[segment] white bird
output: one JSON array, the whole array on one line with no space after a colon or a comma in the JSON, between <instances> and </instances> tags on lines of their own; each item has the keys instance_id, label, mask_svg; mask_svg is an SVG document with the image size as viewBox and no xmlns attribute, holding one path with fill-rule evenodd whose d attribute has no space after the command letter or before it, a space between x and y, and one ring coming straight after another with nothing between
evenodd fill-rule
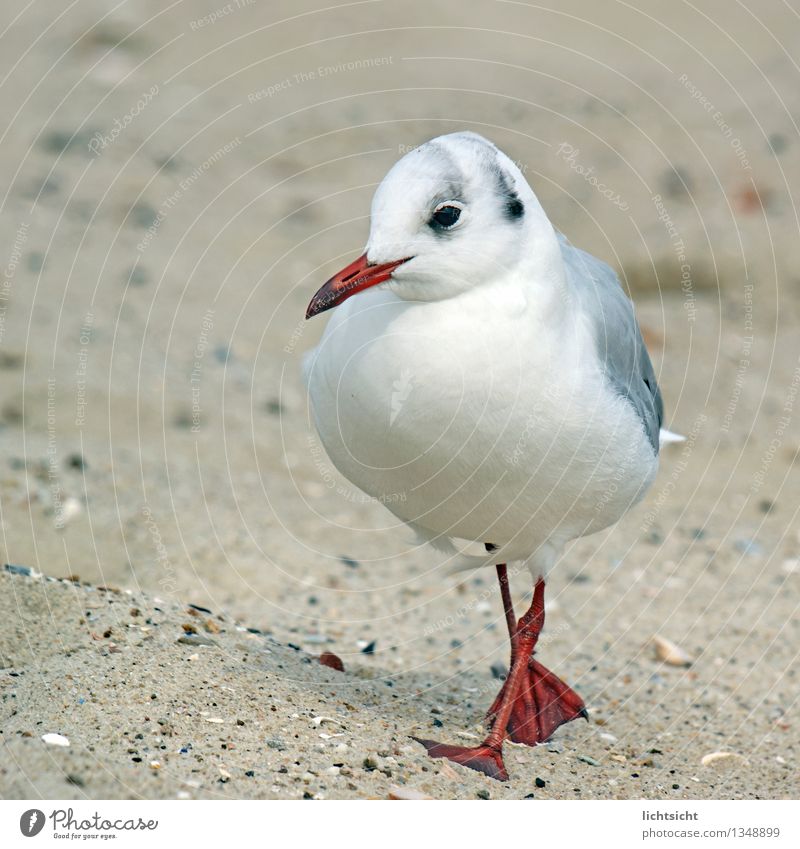
<instances>
[{"instance_id":1,"label":"white bird","mask_svg":"<svg viewBox=\"0 0 800 849\"><path fill-rule=\"evenodd\" d=\"M574 247L556 232L518 167L491 142L469 131L434 138L403 157L386 175L373 198L369 239L364 254L324 284L309 303L307 319L337 305L318 347L307 356L305 368L314 421L331 462L355 485L380 501L424 538L463 565L496 565L511 641L511 672L487 716L492 729L480 747L464 748L419 739L432 757L445 757L504 781L508 778L501 754L505 737L534 746L548 739L559 725L586 713L581 697L531 656L544 620L544 581L568 541L610 526L640 500L656 475L663 407L655 375L630 302L610 266ZM508 589L507 562L525 561L536 584L531 608L516 622ZM454 539L482 543L487 551L480 556L459 556Z\"/></svg>"}]
</instances>

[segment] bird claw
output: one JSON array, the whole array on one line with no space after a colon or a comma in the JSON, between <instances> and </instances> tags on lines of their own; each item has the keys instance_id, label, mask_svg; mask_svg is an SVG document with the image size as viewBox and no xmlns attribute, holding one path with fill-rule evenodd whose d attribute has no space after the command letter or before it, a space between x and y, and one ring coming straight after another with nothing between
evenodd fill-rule
<instances>
[{"instance_id":1,"label":"bird claw","mask_svg":"<svg viewBox=\"0 0 800 849\"><path fill-rule=\"evenodd\" d=\"M508 781L509 777L504 764L501 750L485 745L470 748L466 747L454 746L416 737L411 738L425 747L429 756L434 759L444 758L482 773L491 778L501 781Z\"/></svg>"},{"instance_id":2,"label":"bird claw","mask_svg":"<svg viewBox=\"0 0 800 849\"><path fill-rule=\"evenodd\" d=\"M580 717L588 720L588 714L582 700L566 683L536 660L530 659L527 686L516 696L506 729L512 741L532 746L547 742L561 725ZM492 725L504 694L504 686L487 713L487 721Z\"/></svg>"}]
</instances>

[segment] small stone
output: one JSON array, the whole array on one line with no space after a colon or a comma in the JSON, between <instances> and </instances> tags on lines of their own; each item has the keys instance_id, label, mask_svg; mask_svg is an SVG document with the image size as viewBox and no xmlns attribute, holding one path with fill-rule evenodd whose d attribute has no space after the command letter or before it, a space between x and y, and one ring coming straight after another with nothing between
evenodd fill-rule
<instances>
[{"instance_id":1,"label":"small stone","mask_svg":"<svg viewBox=\"0 0 800 849\"><path fill-rule=\"evenodd\" d=\"M33 571L30 567L13 564L4 564L4 570L12 574L29 577L33 576Z\"/></svg>"},{"instance_id":2,"label":"small stone","mask_svg":"<svg viewBox=\"0 0 800 849\"><path fill-rule=\"evenodd\" d=\"M506 666L501 662L496 662L490 665L490 670L493 677L498 680L505 680L508 674L508 670Z\"/></svg>"},{"instance_id":3,"label":"small stone","mask_svg":"<svg viewBox=\"0 0 800 849\"><path fill-rule=\"evenodd\" d=\"M216 646L217 644L213 639L196 633L188 633L179 637L176 642L182 644L192 646Z\"/></svg>"},{"instance_id":4,"label":"small stone","mask_svg":"<svg viewBox=\"0 0 800 849\"><path fill-rule=\"evenodd\" d=\"M133 225L142 228L146 228L152 226L158 215L158 211L147 203L139 202L131 209L130 220Z\"/></svg>"},{"instance_id":5,"label":"small stone","mask_svg":"<svg viewBox=\"0 0 800 849\"><path fill-rule=\"evenodd\" d=\"M764 554L764 548L757 540L748 538L740 538L733 543L736 550L745 555L752 556L758 556Z\"/></svg>"},{"instance_id":6,"label":"small stone","mask_svg":"<svg viewBox=\"0 0 800 849\"><path fill-rule=\"evenodd\" d=\"M768 136L768 141L769 147L774 154L778 155L785 151L788 145L786 137L778 132L772 133Z\"/></svg>"},{"instance_id":7,"label":"small stone","mask_svg":"<svg viewBox=\"0 0 800 849\"><path fill-rule=\"evenodd\" d=\"M787 574L793 574L800 573L800 559L796 558L786 558L782 564L782 571Z\"/></svg>"},{"instance_id":8,"label":"small stone","mask_svg":"<svg viewBox=\"0 0 800 849\"><path fill-rule=\"evenodd\" d=\"M325 652L320 655L319 660L320 664L336 670L340 672L345 672L343 661L338 656L330 652Z\"/></svg>"},{"instance_id":9,"label":"small stone","mask_svg":"<svg viewBox=\"0 0 800 849\"><path fill-rule=\"evenodd\" d=\"M663 191L668 197L679 198L691 193L693 184L689 173L686 169L673 165L664 172L662 179Z\"/></svg>"},{"instance_id":10,"label":"small stone","mask_svg":"<svg viewBox=\"0 0 800 849\"><path fill-rule=\"evenodd\" d=\"M446 761L442 761L442 764L440 768L439 774L451 780L456 781L460 781L460 778L458 774Z\"/></svg>"},{"instance_id":11,"label":"small stone","mask_svg":"<svg viewBox=\"0 0 800 849\"><path fill-rule=\"evenodd\" d=\"M481 740L477 735L470 732L464 731L458 731L454 734L462 739L471 740Z\"/></svg>"},{"instance_id":12,"label":"small stone","mask_svg":"<svg viewBox=\"0 0 800 849\"><path fill-rule=\"evenodd\" d=\"M488 790L481 788L476 793L476 798L484 800L488 800L491 798L490 793Z\"/></svg>"},{"instance_id":13,"label":"small stone","mask_svg":"<svg viewBox=\"0 0 800 849\"><path fill-rule=\"evenodd\" d=\"M372 756L368 756L364 758L362 764L363 768L368 771L373 771L377 769L378 765L377 761Z\"/></svg>"},{"instance_id":14,"label":"small stone","mask_svg":"<svg viewBox=\"0 0 800 849\"><path fill-rule=\"evenodd\" d=\"M600 763L595 759L589 756L583 755L577 755L577 760L585 763L592 766L600 766Z\"/></svg>"},{"instance_id":15,"label":"small stone","mask_svg":"<svg viewBox=\"0 0 800 849\"><path fill-rule=\"evenodd\" d=\"M44 743L61 747L70 747L70 742L67 737L57 733L47 733L41 736L41 738Z\"/></svg>"},{"instance_id":16,"label":"small stone","mask_svg":"<svg viewBox=\"0 0 800 849\"><path fill-rule=\"evenodd\" d=\"M80 516L83 512L83 504L77 498L70 496L65 499L61 505L60 518L61 522L65 524Z\"/></svg>"},{"instance_id":17,"label":"small stone","mask_svg":"<svg viewBox=\"0 0 800 849\"><path fill-rule=\"evenodd\" d=\"M205 721L210 723L217 724L221 724L225 722L222 718L214 717L204 717Z\"/></svg>"},{"instance_id":18,"label":"small stone","mask_svg":"<svg viewBox=\"0 0 800 849\"><path fill-rule=\"evenodd\" d=\"M546 781L543 779L539 777L538 776L535 780L535 784L537 788L542 788L546 787Z\"/></svg>"},{"instance_id":19,"label":"small stone","mask_svg":"<svg viewBox=\"0 0 800 849\"><path fill-rule=\"evenodd\" d=\"M414 801L421 800L432 800L432 797L421 791L416 789L404 786L391 785L388 794L388 799L393 800L410 800Z\"/></svg>"},{"instance_id":20,"label":"small stone","mask_svg":"<svg viewBox=\"0 0 800 849\"><path fill-rule=\"evenodd\" d=\"M712 766L725 764L729 764L735 762L745 763L746 759L741 755L737 753L725 751L719 751L705 754L701 759L702 766Z\"/></svg>"},{"instance_id":21,"label":"small stone","mask_svg":"<svg viewBox=\"0 0 800 849\"><path fill-rule=\"evenodd\" d=\"M88 465L83 455L79 452L73 452L66 457L65 464L68 468L76 470L82 470L87 469Z\"/></svg>"},{"instance_id":22,"label":"small stone","mask_svg":"<svg viewBox=\"0 0 800 849\"><path fill-rule=\"evenodd\" d=\"M694 659L684 650L668 639L657 634L653 639L655 649L656 657L660 660L670 665L686 667L690 666Z\"/></svg>"},{"instance_id":23,"label":"small stone","mask_svg":"<svg viewBox=\"0 0 800 849\"><path fill-rule=\"evenodd\" d=\"M376 642L377 641L373 640L370 642L361 649L361 653L369 655L374 655L375 652Z\"/></svg>"}]
</instances>

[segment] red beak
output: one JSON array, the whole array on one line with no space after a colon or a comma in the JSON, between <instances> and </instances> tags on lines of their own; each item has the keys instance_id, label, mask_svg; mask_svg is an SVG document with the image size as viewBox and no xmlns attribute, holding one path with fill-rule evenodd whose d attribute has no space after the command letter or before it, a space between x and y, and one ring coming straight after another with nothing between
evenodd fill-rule
<instances>
[{"instance_id":1,"label":"red beak","mask_svg":"<svg viewBox=\"0 0 800 849\"><path fill-rule=\"evenodd\" d=\"M394 270L400 265L412 258L410 257L382 264L369 264L366 253L331 278L321 287L313 297L307 309L306 320L340 304L345 300L363 290L388 280Z\"/></svg>"}]
</instances>

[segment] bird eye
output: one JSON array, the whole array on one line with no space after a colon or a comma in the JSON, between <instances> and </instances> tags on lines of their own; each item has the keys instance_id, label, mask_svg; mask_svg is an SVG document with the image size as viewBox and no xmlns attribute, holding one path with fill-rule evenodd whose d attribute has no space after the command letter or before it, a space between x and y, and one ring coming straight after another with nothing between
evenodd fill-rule
<instances>
[{"instance_id":1,"label":"bird eye","mask_svg":"<svg viewBox=\"0 0 800 849\"><path fill-rule=\"evenodd\" d=\"M434 211L431 223L441 229L450 229L458 222L461 214L461 208L450 204L442 204Z\"/></svg>"}]
</instances>

